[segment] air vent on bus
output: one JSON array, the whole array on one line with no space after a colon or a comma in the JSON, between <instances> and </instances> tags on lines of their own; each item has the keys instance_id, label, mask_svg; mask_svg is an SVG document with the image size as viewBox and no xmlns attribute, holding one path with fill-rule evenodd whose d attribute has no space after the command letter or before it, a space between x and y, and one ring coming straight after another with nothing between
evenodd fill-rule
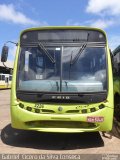
<instances>
[{"instance_id":1,"label":"air vent on bus","mask_svg":"<svg viewBox=\"0 0 120 160\"><path fill-rule=\"evenodd\" d=\"M77 121L56 121L50 120L52 121L48 120L50 121L45 121L41 120L43 121L33 121L25 122L25 124L29 126L34 127L47 128L45 127L50 128L87 128L85 129L90 128L95 128L98 126L94 123L83 122Z\"/></svg>"}]
</instances>

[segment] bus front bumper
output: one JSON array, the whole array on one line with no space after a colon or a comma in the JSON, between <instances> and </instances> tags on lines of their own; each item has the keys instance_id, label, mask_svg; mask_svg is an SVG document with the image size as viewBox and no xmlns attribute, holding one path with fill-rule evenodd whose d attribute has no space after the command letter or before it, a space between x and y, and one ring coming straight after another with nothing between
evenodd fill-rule
<instances>
[{"instance_id":1,"label":"bus front bumper","mask_svg":"<svg viewBox=\"0 0 120 160\"><path fill-rule=\"evenodd\" d=\"M11 109L11 120L12 120L11 124L13 128L27 130L34 130L44 132L52 132L71 133L85 132L104 131L110 131L112 128L113 110L114 109L110 108L107 107L101 110L96 111L96 112L84 114L39 114L27 111L27 110L22 109L17 106L12 106ZM103 121L101 122L88 122L88 117L94 117L92 118L99 117L103 117Z\"/></svg>"}]
</instances>

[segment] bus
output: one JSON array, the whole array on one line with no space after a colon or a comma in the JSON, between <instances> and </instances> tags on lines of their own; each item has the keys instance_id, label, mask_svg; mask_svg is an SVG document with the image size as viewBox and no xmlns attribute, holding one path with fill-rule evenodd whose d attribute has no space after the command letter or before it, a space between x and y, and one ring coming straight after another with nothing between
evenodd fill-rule
<instances>
[{"instance_id":1,"label":"bus","mask_svg":"<svg viewBox=\"0 0 120 160\"><path fill-rule=\"evenodd\" d=\"M117 47L117 48L113 50L112 55L113 53L113 58L114 62L113 60L114 68L113 76L114 78L114 91L115 99L114 97L115 105L115 109L114 107L115 113L115 117L118 122L120 122L120 46Z\"/></svg>"},{"instance_id":2,"label":"bus","mask_svg":"<svg viewBox=\"0 0 120 160\"><path fill-rule=\"evenodd\" d=\"M114 105L113 98L113 80L111 58L106 33L102 30L97 28L74 26L61 26L48 27L34 28L27 29L21 32L18 44L17 45L16 58L15 58L13 74L11 96L11 124L13 128L28 130L34 130L44 132L78 133L81 132L108 131L112 129ZM1 58L2 62L7 61L8 50L8 46L4 45Z\"/></svg>"},{"instance_id":3,"label":"bus","mask_svg":"<svg viewBox=\"0 0 120 160\"><path fill-rule=\"evenodd\" d=\"M12 75L10 74L8 74L0 73L0 89L4 89L11 88Z\"/></svg>"}]
</instances>

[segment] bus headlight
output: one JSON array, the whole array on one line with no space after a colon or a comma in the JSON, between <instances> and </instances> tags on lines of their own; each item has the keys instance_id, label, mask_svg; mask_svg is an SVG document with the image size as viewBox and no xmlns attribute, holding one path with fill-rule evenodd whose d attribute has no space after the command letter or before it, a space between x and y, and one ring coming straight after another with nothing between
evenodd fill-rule
<instances>
[{"instance_id":1,"label":"bus headlight","mask_svg":"<svg viewBox=\"0 0 120 160\"><path fill-rule=\"evenodd\" d=\"M28 105L26 109L29 111L31 111L33 109L30 107Z\"/></svg>"},{"instance_id":2,"label":"bus headlight","mask_svg":"<svg viewBox=\"0 0 120 160\"><path fill-rule=\"evenodd\" d=\"M82 109L81 112L83 113L87 113L87 109Z\"/></svg>"},{"instance_id":3,"label":"bus headlight","mask_svg":"<svg viewBox=\"0 0 120 160\"><path fill-rule=\"evenodd\" d=\"M24 108L24 104L20 103L19 106L20 108Z\"/></svg>"},{"instance_id":4,"label":"bus headlight","mask_svg":"<svg viewBox=\"0 0 120 160\"><path fill-rule=\"evenodd\" d=\"M40 109L35 109L35 113L40 113Z\"/></svg>"},{"instance_id":5,"label":"bus headlight","mask_svg":"<svg viewBox=\"0 0 120 160\"><path fill-rule=\"evenodd\" d=\"M97 110L94 108L90 108L91 113L92 112L95 112Z\"/></svg>"},{"instance_id":6,"label":"bus headlight","mask_svg":"<svg viewBox=\"0 0 120 160\"><path fill-rule=\"evenodd\" d=\"M99 109L102 109L106 107L104 106L106 105L102 104L100 106L99 104Z\"/></svg>"}]
</instances>

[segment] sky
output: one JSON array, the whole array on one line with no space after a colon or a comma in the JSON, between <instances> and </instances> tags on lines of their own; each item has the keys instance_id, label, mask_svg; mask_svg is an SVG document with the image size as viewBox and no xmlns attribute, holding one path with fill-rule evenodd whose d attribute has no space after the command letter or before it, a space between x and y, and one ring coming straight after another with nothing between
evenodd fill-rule
<instances>
[{"instance_id":1,"label":"sky","mask_svg":"<svg viewBox=\"0 0 120 160\"><path fill-rule=\"evenodd\" d=\"M97 27L101 28L106 31L108 39L109 46L113 51L120 43L120 0L0 0L0 52L2 49L2 47L6 41L12 41L17 42L21 31L27 28L33 27L50 26L88 26ZM9 55L8 60L13 61L14 60L16 47L12 44L13 45L9 44Z\"/></svg>"}]
</instances>

